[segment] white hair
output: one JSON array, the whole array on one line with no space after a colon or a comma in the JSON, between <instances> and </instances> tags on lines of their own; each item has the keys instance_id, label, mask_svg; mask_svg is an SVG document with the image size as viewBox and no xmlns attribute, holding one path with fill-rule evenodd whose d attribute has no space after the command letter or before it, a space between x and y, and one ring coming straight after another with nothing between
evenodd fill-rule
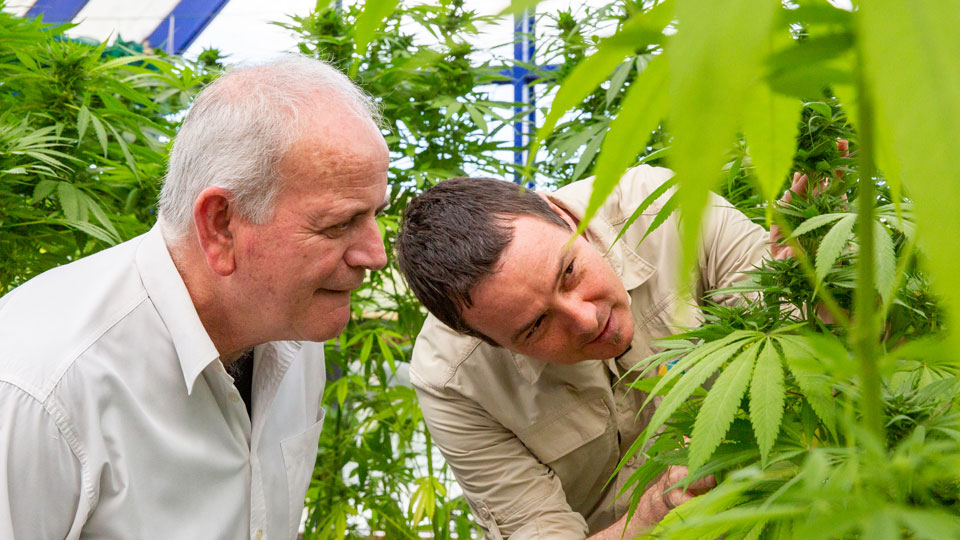
<instances>
[{"instance_id":1,"label":"white hair","mask_svg":"<svg viewBox=\"0 0 960 540\"><path fill-rule=\"evenodd\" d=\"M272 217L274 200L283 185L278 170L280 161L301 132L301 126L317 104L335 103L337 107L346 107L380 125L379 111L372 99L335 68L324 62L306 57L291 55L263 65L230 70L200 92L176 135L159 201L159 220L168 241L183 239L192 231L194 202L202 191L211 186L217 186L231 192L238 215L254 223L264 223Z\"/></svg>"}]
</instances>

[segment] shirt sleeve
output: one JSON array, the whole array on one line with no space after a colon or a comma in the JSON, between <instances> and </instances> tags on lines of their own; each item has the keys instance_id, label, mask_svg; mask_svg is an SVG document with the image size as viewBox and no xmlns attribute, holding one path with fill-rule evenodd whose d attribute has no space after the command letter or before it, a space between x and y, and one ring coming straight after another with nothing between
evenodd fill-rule
<instances>
[{"instance_id":1,"label":"shirt sleeve","mask_svg":"<svg viewBox=\"0 0 960 540\"><path fill-rule=\"evenodd\" d=\"M82 496L81 465L55 421L41 402L19 388L0 380L0 538L17 539L70 539L79 538L82 525L86 518L86 501Z\"/></svg>"},{"instance_id":2,"label":"shirt sleeve","mask_svg":"<svg viewBox=\"0 0 960 540\"><path fill-rule=\"evenodd\" d=\"M452 393L417 388L418 397L428 429L459 483L478 523L485 529L488 539L530 540L535 539L568 540L584 540L588 530L584 518L570 508L558 478L527 449L517 437L470 400Z\"/></svg>"},{"instance_id":3,"label":"shirt sleeve","mask_svg":"<svg viewBox=\"0 0 960 540\"><path fill-rule=\"evenodd\" d=\"M763 259L769 257L769 235L765 229L752 221L721 196L710 192L707 209L701 229L702 237L699 265L700 269L700 297L706 291L728 287L748 277L747 272L759 268ZM741 295L736 294L711 297L711 300L719 303L730 304L742 301Z\"/></svg>"}]
</instances>

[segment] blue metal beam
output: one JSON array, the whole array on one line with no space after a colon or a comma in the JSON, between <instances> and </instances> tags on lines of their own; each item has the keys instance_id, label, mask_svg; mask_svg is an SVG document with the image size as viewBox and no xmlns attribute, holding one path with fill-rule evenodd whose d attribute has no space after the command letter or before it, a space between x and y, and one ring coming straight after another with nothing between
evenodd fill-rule
<instances>
[{"instance_id":1,"label":"blue metal beam","mask_svg":"<svg viewBox=\"0 0 960 540\"><path fill-rule=\"evenodd\" d=\"M44 23L68 23L72 21L77 14L88 2L88 0L37 0L34 4L27 12L25 17L31 19L36 17L42 14Z\"/></svg>"},{"instance_id":2,"label":"blue metal beam","mask_svg":"<svg viewBox=\"0 0 960 540\"><path fill-rule=\"evenodd\" d=\"M161 48L174 54L180 54L191 45L229 0L180 0L171 12L146 39L147 43L154 48Z\"/></svg>"},{"instance_id":3,"label":"blue metal beam","mask_svg":"<svg viewBox=\"0 0 960 540\"><path fill-rule=\"evenodd\" d=\"M512 83L514 87L515 114L521 114L525 106L529 106L531 110L527 130L528 135L532 133L535 122L535 111L533 107L535 103L532 81L527 82L527 77L532 74L520 64L534 65L535 39L535 15L533 9L527 9L523 13L515 15L514 26L514 57L515 65L511 72ZM520 150L524 143L524 121L518 117L514 124L514 145L516 149L514 153L514 161L516 166L515 179L517 183L521 183L521 175L520 170L525 161L524 152Z\"/></svg>"}]
</instances>

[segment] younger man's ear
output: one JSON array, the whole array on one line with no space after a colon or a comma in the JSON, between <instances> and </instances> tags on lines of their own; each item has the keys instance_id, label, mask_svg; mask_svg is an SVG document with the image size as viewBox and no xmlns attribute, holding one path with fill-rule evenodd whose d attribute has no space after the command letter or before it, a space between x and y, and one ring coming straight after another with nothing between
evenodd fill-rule
<instances>
[{"instance_id":1,"label":"younger man's ear","mask_svg":"<svg viewBox=\"0 0 960 540\"><path fill-rule=\"evenodd\" d=\"M576 231L578 224L578 220L575 218L565 210L557 205L552 201L544 193L537 193L537 195L544 199L550 207L553 210L563 218L574 231Z\"/></svg>"},{"instance_id":2,"label":"younger man's ear","mask_svg":"<svg viewBox=\"0 0 960 540\"><path fill-rule=\"evenodd\" d=\"M233 195L227 190L216 186L211 186L202 191L195 201L193 209L193 216L199 244L209 267L217 274L221 276L227 276L233 273L236 267L235 255L236 239L230 226L232 220L237 219L234 209Z\"/></svg>"}]
</instances>

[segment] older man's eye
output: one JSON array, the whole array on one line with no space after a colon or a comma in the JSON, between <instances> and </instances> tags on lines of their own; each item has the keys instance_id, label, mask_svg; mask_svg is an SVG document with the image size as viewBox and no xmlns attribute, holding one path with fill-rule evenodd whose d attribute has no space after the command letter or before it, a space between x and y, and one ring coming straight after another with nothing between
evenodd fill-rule
<instances>
[{"instance_id":1,"label":"older man's eye","mask_svg":"<svg viewBox=\"0 0 960 540\"><path fill-rule=\"evenodd\" d=\"M333 238L339 237L345 233L350 226L350 222L345 222L328 227L323 229L322 233L328 237Z\"/></svg>"},{"instance_id":2,"label":"older man's eye","mask_svg":"<svg viewBox=\"0 0 960 540\"><path fill-rule=\"evenodd\" d=\"M575 266L575 262L571 261L568 265L564 271L564 277L568 277L573 275L574 274Z\"/></svg>"}]
</instances>

